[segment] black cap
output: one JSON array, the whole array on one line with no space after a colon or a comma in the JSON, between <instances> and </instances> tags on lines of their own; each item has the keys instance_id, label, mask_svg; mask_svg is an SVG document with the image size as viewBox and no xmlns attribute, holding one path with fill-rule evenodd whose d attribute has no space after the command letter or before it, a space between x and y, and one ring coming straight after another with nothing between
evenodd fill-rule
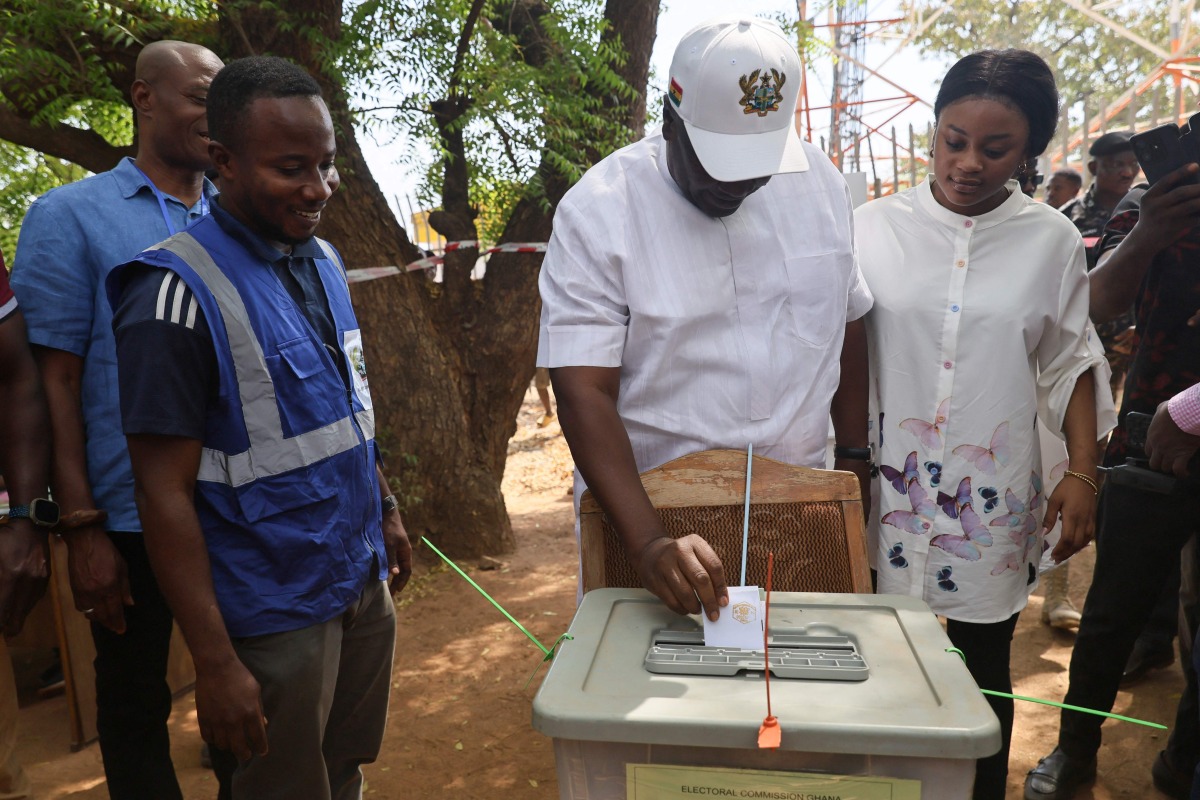
<instances>
[{"instance_id":1,"label":"black cap","mask_svg":"<svg viewBox=\"0 0 1200 800\"><path fill-rule=\"evenodd\" d=\"M1133 135L1131 131L1121 131L1105 133L1093 142L1088 151L1090 156L1101 157L1133 150L1130 140Z\"/></svg>"}]
</instances>

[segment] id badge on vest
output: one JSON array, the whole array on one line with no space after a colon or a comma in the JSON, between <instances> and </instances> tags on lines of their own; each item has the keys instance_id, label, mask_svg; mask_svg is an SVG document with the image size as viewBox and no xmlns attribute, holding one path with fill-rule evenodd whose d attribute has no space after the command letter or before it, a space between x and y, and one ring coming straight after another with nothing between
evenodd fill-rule
<instances>
[{"instance_id":1,"label":"id badge on vest","mask_svg":"<svg viewBox=\"0 0 1200 800\"><path fill-rule=\"evenodd\" d=\"M355 394L363 408L367 410L372 410L373 406L369 389L361 333L359 329L345 331L343 335L343 348L350 362L350 372Z\"/></svg>"}]
</instances>

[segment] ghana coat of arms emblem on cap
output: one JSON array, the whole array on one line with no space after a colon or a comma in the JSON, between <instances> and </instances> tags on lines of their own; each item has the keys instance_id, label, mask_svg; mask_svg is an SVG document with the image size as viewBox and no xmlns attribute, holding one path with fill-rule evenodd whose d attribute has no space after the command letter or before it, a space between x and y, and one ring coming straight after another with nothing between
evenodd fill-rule
<instances>
[{"instance_id":1,"label":"ghana coat of arms emblem on cap","mask_svg":"<svg viewBox=\"0 0 1200 800\"><path fill-rule=\"evenodd\" d=\"M778 110L782 98L781 89L786 81L786 75L774 69L756 69L749 75L740 77L739 83L744 95L738 103L743 107L743 114L755 114L764 118L769 112Z\"/></svg>"}]
</instances>

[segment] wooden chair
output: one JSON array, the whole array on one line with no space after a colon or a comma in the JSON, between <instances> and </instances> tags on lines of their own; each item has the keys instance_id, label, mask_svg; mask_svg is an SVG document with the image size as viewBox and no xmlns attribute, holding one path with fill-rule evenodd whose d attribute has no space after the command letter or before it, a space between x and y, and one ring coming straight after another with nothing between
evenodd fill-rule
<instances>
[{"instance_id":1,"label":"wooden chair","mask_svg":"<svg viewBox=\"0 0 1200 800\"><path fill-rule=\"evenodd\" d=\"M48 592L34 608L22 633L12 641L13 645L42 649L58 647L63 669L71 751L77 751L98 738L95 675L93 664L96 654L91 632L91 622L75 608L69 578L67 545L56 537L50 537L51 559L51 578ZM195 677L193 661L177 623L173 629L167 666L167 682L175 698L194 687Z\"/></svg>"},{"instance_id":2,"label":"wooden chair","mask_svg":"<svg viewBox=\"0 0 1200 800\"><path fill-rule=\"evenodd\" d=\"M748 585L765 585L768 552L774 552L773 589L783 591L870 593L871 589L859 482L853 473L794 466L756 455L753 463L746 581ZM728 583L735 586L740 577L746 467L746 453L732 450L710 450L683 456L642 474L642 482L666 529L673 538L693 533L700 534L720 556ZM613 528L588 490L580 500L581 552L584 592L603 587L634 588L642 585Z\"/></svg>"}]
</instances>

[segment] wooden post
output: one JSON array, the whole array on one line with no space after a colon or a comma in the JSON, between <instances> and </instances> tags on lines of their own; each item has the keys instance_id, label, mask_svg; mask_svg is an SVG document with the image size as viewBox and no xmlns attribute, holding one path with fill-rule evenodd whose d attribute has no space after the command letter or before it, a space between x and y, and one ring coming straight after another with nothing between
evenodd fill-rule
<instances>
[{"instance_id":1,"label":"wooden post","mask_svg":"<svg viewBox=\"0 0 1200 800\"><path fill-rule=\"evenodd\" d=\"M910 186L915 186L917 182L917 178L916 165L917 163L915 145L915 137L913 125L910 122L908 126L909 154L909 176Z\"/></svg>"},{"instance_id":2,"label":"wooden post","mask_svg":"<svg viewBox=\"0 0 1200 800\"><path fill-rule=\"evenodd\" d=\"M1068 109L1065 105L1062 110L1062 119L1061 123L1062 139L1061 143L1062 153L1062 160L1061 167L1068 168L1069 152L1070 130Z\"/></svg>"},{"instance_id":3,"label":"wooden post","mask_svg":"<svg viewBox=\"0 0 1200 800\"><path fill-rule=\"evenodd\" d=\"M1080 146L1081 164L1086 164L1088 157L1087 153L1089 144L1089 119L1087 103L1087 97L1085 96L1082 102L1082 128ZM1093 178L1085 167L1081 171L1083 179L1082 190L1086 191L1090 186Z\"/></svg>"},{"instance_id":4,"label":"wooden post","mask_svg":"<svg viewBox=\"0 0 1200 800\"><path fill-rule=\"evenodd\" d=\"M928 157L928 164L926 174L933 172L933 155L935 148L934 127L932 123L927 123L927 135L926 139L928 148L927 159Z\"/></svg>"},{"instance_id":5,"label":"wooden post","mask_svg":"<svg viewBox=\"0 0 1200 800\"><path fill-rule=\"evenodd\" d=\"M899 184L900 174L900 170L898 154L898 149L895 126L891 126L891 131L893 178L893 183L892 192L897 194L900 190Z\"/></svg>"},{"instance_id":6,"label":"wooden post","mask_svg":"<svg viewBox=\"0 0 1200 800\"><path fill-rule=\"evenodd\" d=\"M1128 130L1137 132L1137 116L1138 96L1135 91L1131 96L1127 108Z\"/></svg>"}]
</instances>

